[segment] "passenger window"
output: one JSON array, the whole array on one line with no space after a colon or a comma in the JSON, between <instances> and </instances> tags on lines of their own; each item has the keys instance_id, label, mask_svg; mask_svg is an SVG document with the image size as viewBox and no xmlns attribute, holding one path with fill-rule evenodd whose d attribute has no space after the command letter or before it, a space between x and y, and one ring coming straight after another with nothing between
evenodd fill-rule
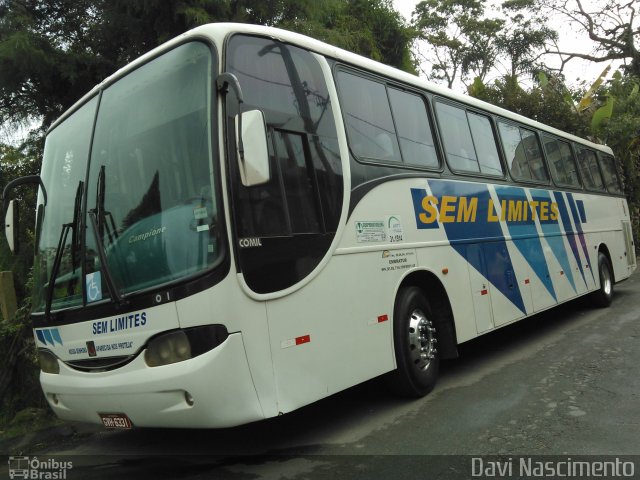
<instances>
[{"instance_id":1,"label":"passenger window","mask_svg":"<svg viewBox=\"0 0 640 480\"><path fill-rule=\"evenodd\" d=\"M355 155L366 158L397 162L401 161L399 147L385 86L378 82L342 71L338 71L338 78L345 120L351 148Z\"/></svg>"},{"instance_id":2,"label":"passenger window","mask_svg":"<svg viewBox=\"0 0 640 480\"><path fill-rule=\"evenodd\" d=\"M615 162L614 158L611 155L601 154L600 159L600 165L601 165L605 183L607 190L612 193L616 193L620 194L623 193L621 185L617 174Z\"/></svg>"},{"instance_id":3,"label":"passenger window","mask_svg":"<svg viewBox=\"0 0 640 480\"><path fill-rule=\"evenodd\" d=\"M543 136L544 148L553 180L560 185L569 186L580 188L580 181L577 174L574 158L570 146L567 142L547 136Z\"/></svg>"},{"instance_id":4,"label":"passenger window","mask_svg":"<svg viewBox=\"0 0 640 480\"><path fill-rule=\"evenodd\" d=\"M424 101L420 96L395 89L389 87L388 92L397 130L403 161L408 164L424 167L437 168L439 164L433 138L429 119Z\"/></svg>"},{"instance_id":5,"label":"passenger window","mask_svg":"<svg viewBox=\"0 0 640 480\"><path fill-rule=\"evenodd\" d=\"M578 164L586 189L604 191L604 184L599 169L595 152L587 149L579 149L577 155Z\"/></svg>"},{"instance_id":6,"label":"passenger window","mask_svg":"<svg viewBox=\"0 0 640 480\"><path fill-rule=\"evenodd\" d=\"M471 133L465 110L445 103L436 102L436 109L438 116L438 124L442 133L444 148L449 165L453 170L469 172L479 172L480 170L474 147Z\"/></svg>"},{"instance_id":7,"label":"passenger window","mask_svg":"<svg viewBox=\"0 0 640 480\"><path fill-rule=\"evenodd\" d=\"M479 172L486 174L502 176L503 172L490 120L486 116L471 112L459 107L437 102L436 109L438 116L438 121L442 134L444 147L449 165L454 171Z\"/></svg>"},{"instance_id":8,"label":"passenger window","mask_svg":"<svg viewBox=\"0 0 640 480\"><path fill-rule=\"evenodd\" d=\"M548 183L548 178L541 149L538 142L536 134L532 131L510 124L499 122L499 129L502 140L504 153L511 173L516 179Z\"/></svg>"},{"instance_id":9,"label":"passenger window","mask_svg":"<svg viewBox=\"0 0 640 480\"><path fill-rule=\"evenodd\" d=\"M520 129L525 148L525 152L529 165L533 179L542 182L548 182L549 179L547 173L542 152L536 134L530 130Z\"/></svg>"},{"instance_id":10,"label":"passenger window","mask_svg":"<svg viewBox=\"0 0 640 480\"><path fill-rule=\"evenodd\" d=\"M467 112L470 127L481 172L483 173L502 176L503 172L493 131L490 121L488 117L471 112Z\"/></svg>"}]
</instances>

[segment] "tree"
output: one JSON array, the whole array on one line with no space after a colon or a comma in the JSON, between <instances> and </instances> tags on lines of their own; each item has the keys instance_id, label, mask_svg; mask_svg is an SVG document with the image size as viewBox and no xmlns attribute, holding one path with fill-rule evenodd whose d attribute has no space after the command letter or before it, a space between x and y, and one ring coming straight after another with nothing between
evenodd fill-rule
<instances>
[{"instance_id":1,"label":"tree","mask_svg":"<svg viewBox=\"0 0 640 480\"><path fill-rule=\"evenodd\" d=\"M493 39L498 31L503 27L503 21L498 19L483 19L485 12L485 0L425 0L417 4L413 16L413 25L419 33L419 38L426 43L425 50L429 53L418 52L419 57L431 65L430 71L423 71L429 79L444 80L450 89L457 79L465 79L471 70L482 80L495 64L497 53Z\"/></svg>"},{"instance_id":2,"label":"tree","mask_svg":"<svg viewBox=\"0 0 640 480\"><path fill-rule=\"evenodd\" d=\"M165 41L197 25L219 21L235 21L280 26L324 39L397 67L412 71L410 48L413 37L412 30L405 26L400 16L392 7L390 0L328 0L324 2L285 0L42 0L0 1L0 116L3 122L21 122L28 118L41 119L44 128L48 127L56 118L96 84L127 63Z\"/></svg>"},{"instance_id":3,"label":"tree","mask_svg":"<svg viewBox=\"0 0 640 480\"><path fill-rule=\"evenodd\" d=\"M516 77L505 75L486 86L477 79L468 91L470 95L493 104L578 136L587 137L590 133L588 115L581 115L575 110L572 100L567 98L566 90L558 77L551 76L547 78L542 75L533 86L527 89L523 88L518 82Z\"/></svg>"},{"instance_id":4,"label":"tree","mask_svg":"<svg viewBox=\"0 0 640 480\"><path fill-rule=\"evenodd\" d=\"M511 16L495 39L497 50L502 53L508 62L506 68L509 76L515 78L522 74L534 74L542 68L538 61L547 43L557 39L557 32L546 26L546 19L536 13L537 9L536 0L508 0L502 3L502 9L504 13Z\"/></svg>"},{"instance_id":5,"label":"tree","mask_svg":"<svg viewBox=\"0 0 640 480\"><path fill-rule=\"evenodd\" d=\"M458 78L464 83L469 83L470 77L477 78L484 82L490 72L501 66L502 74L516 78L522 74L532 74L541 68L538 60L546 44L557 37L556 32L546 26L545 19L537 13L535 0L506 0L501 5L500 16L486 17L486 0L426 0L419 3L416 7L413 24L426 44L425 50L429 53L417 52L421 59L431 64L431 70L423 73L433 80L444 80L450 89Z\"/></svg>"},{"instance_id":6,"label":"tree","mask_svg":"<svg viewBox=\"0 0 640 480\"><path fill-rule=\"evenodd\" d=\"M595 42L595 50L591 53L569 52L563 51L558 48L548 51L560 55L561 61L561 71L567 63L576 57L594 62L607 62L613 60L624 60L626 72L640 77L640 52L638 43L640 36L640 26L638 18L638 9L640 5L637 0L606 0L600 1L590 10L583 4L583 0L540 0L542 6L554 14L560 14L571 23L579 28L591 41Z\"/></svg>"},{"instance_id":7,"label":"tree","mask_svg":"<svg viewBox=\"0 0 640 480\"><path fill-rule=\"evenodd\" d=\"M635 210L636 218L640 212L640 77L625 75L616 72L611 81L600 93L600 105L611 101L612 111L608 118L595 126L594 134L613 149L617 159L620 172L624 180L625 193L629 201Z\"/></svg>"},{"instance_id":8,"label":"tree","mask_svg":"<svg viewBox=\"0 0 640 480\"><path fill-rule=\"evenodd\" d=\"M322 2L290 0L292 4L301 10L295 15L289 15L279 20L277 26L304 34L406 71L415 74L415 67L412 60L411 47L416 34L413 29L408 27L398 12L393 7L391 0L326 0Z\"/></svg>"}]
</instances>

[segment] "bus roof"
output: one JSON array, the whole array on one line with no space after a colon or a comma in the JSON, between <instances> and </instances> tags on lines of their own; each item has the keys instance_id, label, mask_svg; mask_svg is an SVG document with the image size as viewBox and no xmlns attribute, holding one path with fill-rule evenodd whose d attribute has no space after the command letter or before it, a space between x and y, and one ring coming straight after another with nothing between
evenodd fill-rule
<instances>
[{"instance_id":1,"label":"bus roof","mask_svg":"<svg viewBox=\"0 0 640 480\"><path fill-rule=\"evenodd\" d=\"M77 102L50 127L50 131L72 112L100 90L145 63L152 58L189 38L207 37L214 40L217 45L223 45L226 38L231 34L238 33L266 36L283 42L299 46L322 55L410 85L442 97L447 98L556 135L564 137L611 155L612 149L605 145L595 143L486 102L435 84L417 76L301 34L273 27L239 23L211 23L194 28L172 39L144 54L120 69L97 85Z\"/></svg>"}]
</instances>

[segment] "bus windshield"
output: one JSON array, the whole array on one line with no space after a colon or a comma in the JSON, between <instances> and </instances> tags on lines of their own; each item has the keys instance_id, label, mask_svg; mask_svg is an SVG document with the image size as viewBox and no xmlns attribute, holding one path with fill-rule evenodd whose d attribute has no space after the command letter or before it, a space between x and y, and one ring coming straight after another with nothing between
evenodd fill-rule
<instances>
[{"instance_id":1,"label":"bus windshield","mask_svg":"<svg viewBox=\"0 0 640 480\"><path fill-rule=\"evenodd\" d=\"M155 287L195 274L213 266L219 258L218 209L212 155L212 51L204 43L192 42L180 46L145 64L106 88L76 111L48 135L43 159L42 178L48 194L48 205L38 209L37 240L34 282L34 309L43 312L49 300L52 309L74 307ZM41 195L37 204L44 203Z\"/></svg>"}]
</instances>

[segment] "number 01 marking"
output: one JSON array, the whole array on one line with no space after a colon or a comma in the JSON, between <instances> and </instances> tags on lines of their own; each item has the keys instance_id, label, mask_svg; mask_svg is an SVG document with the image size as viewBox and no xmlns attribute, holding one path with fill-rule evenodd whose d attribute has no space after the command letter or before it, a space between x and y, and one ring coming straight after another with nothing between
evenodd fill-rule
<instances>
[{"instance_id":1,"label":"number 01 marking","mask_svg":"<svg viewBox=\"0 0 640 480\"><path fill-rule=\"evenodd\" d=\"M161 294L161 293L156 294L155 298L155 302L158 303L158 304L163 302L164 301L169 301L171 300L170 291L169 293L168 291Z\"/></svg>"}]
</instances>

